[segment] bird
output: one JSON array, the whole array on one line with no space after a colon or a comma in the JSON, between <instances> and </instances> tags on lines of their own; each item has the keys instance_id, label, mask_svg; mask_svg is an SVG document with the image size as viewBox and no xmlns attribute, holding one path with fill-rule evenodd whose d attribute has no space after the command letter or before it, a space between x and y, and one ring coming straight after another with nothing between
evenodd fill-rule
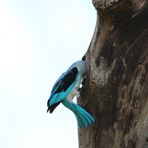
<instances>
[{"instance_id":1,"label":"bird","mask_svg":"<svg viewBox=\"0 0 148 148\"><path fill-rule=\"evenodd\" d=\"M67 71L63 73L55 83L51 91L50 97L49 98L47 102L47 108L48 106L47 112L48 112L52 113L59 104L62 103L65 107L69 109L75 114L79 128L87 128L94 123L94 119L91 114L87 112L84 108L77 104L73 102L73 100L76 95L77 99L79 95L80 97L80 93L82 82L83 81L86 74L86 63L85 59L83 59L78 61L77 61L70 66Z\"/></svg>"}]
</instances>

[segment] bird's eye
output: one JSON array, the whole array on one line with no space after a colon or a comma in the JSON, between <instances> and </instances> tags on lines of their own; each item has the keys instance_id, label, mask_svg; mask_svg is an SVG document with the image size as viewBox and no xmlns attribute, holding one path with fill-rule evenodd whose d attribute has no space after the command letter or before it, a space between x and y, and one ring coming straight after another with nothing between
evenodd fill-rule
<instances>
[{"instance_id":1,"label":"bird's eye","mask_svg":"<svg viewBox=\"0 0 148 148\"><path fill-rule=\"evenodd\" d=\"M84 60L85 62L86 58L85 54L82 58L83 62Z\"/></svg>"}]
</instances>

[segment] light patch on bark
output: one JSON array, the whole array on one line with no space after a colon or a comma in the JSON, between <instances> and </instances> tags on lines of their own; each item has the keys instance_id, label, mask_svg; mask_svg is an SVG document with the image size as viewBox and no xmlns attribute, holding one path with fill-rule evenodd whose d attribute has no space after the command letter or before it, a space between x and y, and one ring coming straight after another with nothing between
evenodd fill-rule
<instances>
[{"instance_id":1,"label":"light patch on bark","mask_svg":"<svg viewBox=\"0 0 148 148\"><path fill-rule=\"evenodd\" d=\"M132 0L133 6L133 8L136 10L134 11L139 10L144 6L144 5L147 0Z\"/></svg>"},{"instance_id":2,"label":"light patch on bark","mask_svg":"<svg viewBox=\"0 0 148 148\"><path fill-rule=\"evenodd\" d=\"M140 118L136 128L137 130L137 132L140 138L138 139L140 139L139 142L140 140L139 147L142 148L148 148L148 103L146 103Z\"/></svg>"},{"instance_id":3,"label":"light patch on bark","mask_svg":"<svg viewBox=\"0 0 148 148\"><path fill-rule=\"evenodd\" d=\"M98 71L94 70L93 75L94 81L97 82L98 86L100 87L104 87L104 86L108 81L109 75L110 75L113 68L116 62L116 60L114 60L114 61L110 68L109 68L107 64L107 60L103 57L100 57L100 63L98 68L94 68L97 69L97 70Z\"/></svg>"},{"instance_id":4,"label":"light patch on bark","mask_svg":"<svg viewBox=\"0 0 148 148\"><path fill-rule=\"evenodd\" d=\"M96 8L105 9L109 7L114 5L115 4L121 0L92 0L92 2L95 7Z\"/></svg>"},{"instance_id":5,"label":"light patch on bark","mask_svg":"<svg viewBox=\"0 0 148 148\"><path fill-rule=\"evenodd\" d=\"M132 96L138 96L138 98L143 88L142 86L143 86L141 83L144 78L144 76L146 72L145 67L144 69L144 65L143 65L139 67L140 71L138 74L138 75L135 80L134 78L133 78L130 84L129 88L131 88L133 86L133 91ZM134 86L132 85L134 84Z\"/></svg>"},{"instance_id":6,"label":"light patch on bark","mask_svg":"<svg viewBox=\"0 0 148 148\"><path fill-rule=\"evenodd\" d=\"M100 63L97 74L98 76L98 84L101 86L103 86L107 83L110 72L108 67L107 64L106 60L102 57L100 57Z\"/></svg>"}]
</instances>

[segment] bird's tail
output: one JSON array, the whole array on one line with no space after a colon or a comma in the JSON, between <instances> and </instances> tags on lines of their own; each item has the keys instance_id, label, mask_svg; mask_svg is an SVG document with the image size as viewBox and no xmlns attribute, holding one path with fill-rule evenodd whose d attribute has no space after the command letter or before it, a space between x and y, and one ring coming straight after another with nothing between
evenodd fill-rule
<instances>
[{"instance_id":1,"label":"bird's tail","mask_svg":"<svg viewBox=\"0 0 148 148\"><path fill-rule=\"evenodd\" d=\"M75 115L77 119L78 123L78 126L81 128L86 128L94 122L94 118L84 109L78 105L72 102L65 99L65 100L62 101L63 105L70 109Z\"/></svg>"}]
</instances>

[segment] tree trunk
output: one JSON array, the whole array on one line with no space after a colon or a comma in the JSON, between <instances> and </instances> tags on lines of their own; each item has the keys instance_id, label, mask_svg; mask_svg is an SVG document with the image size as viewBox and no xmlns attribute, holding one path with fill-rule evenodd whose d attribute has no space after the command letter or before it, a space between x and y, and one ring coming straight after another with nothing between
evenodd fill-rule
<instances>
[{"instance_id":1,"label":"tree trunk","mask_svg":"<svg viewBox=\"0 0 148 148\"><path fill-rule=\"evenodd\" d=\"M147 75L148 67L148 4L147 0L93 0L93 3L97 11L98 16L95 31L88 50L85 55L88 69L87 77L81 93L81 98L78 102L87 109L95 118L95 123L87 129L79 129L79 148L148 148L148 73Z\"/></svg>"}]
</instances>

